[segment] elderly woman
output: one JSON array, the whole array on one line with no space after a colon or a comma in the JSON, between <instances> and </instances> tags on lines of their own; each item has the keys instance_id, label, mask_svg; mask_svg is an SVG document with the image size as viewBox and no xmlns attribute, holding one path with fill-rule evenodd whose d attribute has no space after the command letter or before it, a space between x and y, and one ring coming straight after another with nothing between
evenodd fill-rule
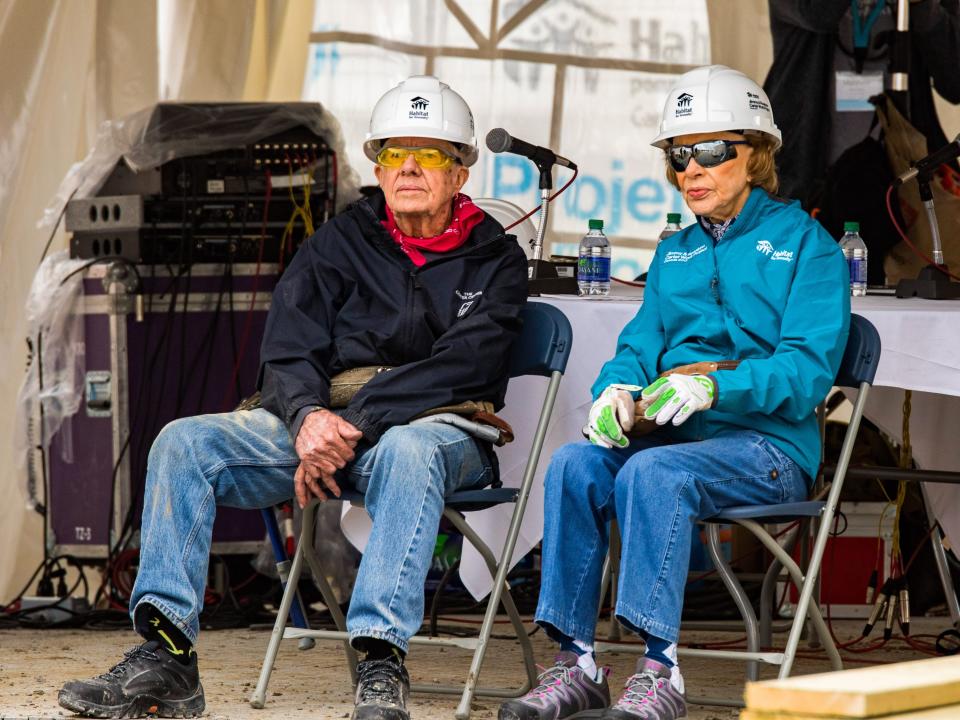
<instances>
[{"instance_id":1,"label":"elderly woman","mask_svg":"<svg viewBox=\"0 0 960 720\"><path fill-rule=\"evenodd\" d=\"M492 448L453 426L436 423L409 425L410 420L430 409L474 400L501 406L507 383L506 360L526 297L526 260L516 241L460 192L478 155L472 114L462 97L432 76L411 77L384 95L374 108L364 149L383 191L355 203L320 228L300 249L274 291L261 351L260 386L263 408L177 420L161 431L150 452L142 523L140 567L130 606L135 629L145 640L107 674L63 686L58 701L68 709L101 717L193 717L205 710L195 651L216 505L259 509L296 496L302 507L312 497L339 496L342 483L364 492L373 527L351 598L347 624L353 645L366 655L359 667L353 719L407 720L408 675L403 663L409 638L421 627L425 585L445 496L455 490L486 485L496 477ZM369 368L372 378L352 396L331 392L331 380L341 372Z\"/></svg>"},{"instance_id":2,"label":"elderly woman","mask_svg":"<svg viewBox=\"0 0 960 720\"><path fill-rule=\"evenodd\" d=\"M828 392L841 361L849 322L847 272L840 249L827 233L795 204L775 197L777 182L773 157L781 139L763 90L742 74L720 65L696 69L680 77L668 96L655 146L664 149L668 176L698 220L660 244L652 260L641 310L620 334L615 356L604 365L592 389L594 400L586 430L590 442L567 445L555 454L547 471L541 595L535 619L562 648L558 660L529 695L502 705L500 720L559 719L602 708L605 720L672 720L686 716L685 694L676 653L693 524L727 506L780 503L804 499L818 467L820 449L814 409ZM603 561L608 549L608 523L617 517L622 539L621 572L615 611L618 621L646 638L646 654L612 708L605 670L597 668L592 649ZM646 435L627 437L640 428Z\"/></svg>"}]
</instances>

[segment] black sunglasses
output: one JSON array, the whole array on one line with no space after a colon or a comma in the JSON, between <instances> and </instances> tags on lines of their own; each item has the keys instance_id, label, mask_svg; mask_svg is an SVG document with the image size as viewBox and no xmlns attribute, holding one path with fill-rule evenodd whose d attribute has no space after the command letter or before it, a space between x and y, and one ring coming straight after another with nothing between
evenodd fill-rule
<instances>
[{"instance_id":1,"label":"black sunglasses","mask_svg":"<svg viewBox=\"0 0 960 720\"><path fill-rule=\"evenodd\" d=\"M712 168L738 156L734 145L749 145L748 141L713 140L696 143L692 145L672 145L665 149L671 166L677 173L685 171L691 159L695 159L698 165L704 168Z\"/></svg>"}]
</instances>

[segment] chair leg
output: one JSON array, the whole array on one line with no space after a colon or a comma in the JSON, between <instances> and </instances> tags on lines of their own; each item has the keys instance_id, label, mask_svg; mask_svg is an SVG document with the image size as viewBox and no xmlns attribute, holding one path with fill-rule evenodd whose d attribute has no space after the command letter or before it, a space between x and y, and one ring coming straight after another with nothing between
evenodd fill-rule
<instances>
[{"instance_id":1,"label":"chair leg","mask_svg":"<svg viewBox=\"0 0 960 720\"><path fill-rule=\"evenodd\" d=\"M811 621L828 655L833 670L842 670L842 661L817 605L811 597L807 607L807 612L803 615L797 614L794 619L787 647L784 652L784 661L779 674L780 679L788 677L799 642L799 634L795 629L806 623L807 619ZM800 568L790 555L757 522L750 520L739 520L738 523L752 532L787 570L801 594L805 591L810 592L805 578Z\"/></svg>"},{"instance_id":2,"label":"chair leg","mask_svg":"<svg viewBox=\"0 0 960 720\"><path fill-rule=\"evenodd\" d=\"M758 652L760 648L758 622L748 597L726 561L720 553L719 530L719 525L715 523L707 523L708 550L715 567L724 584L734 600L744 622L749 652ZM747 664L747 680L754 681L759 680L759 669L757 660L749 660Z\"/></svg>"},{"instance_id":3,"label":"chair leg","mask_svg":"<svg viewBox=\"0 0 960 720\"><path fill-rule=\"evenodd\" d=\"M824 506L807 570L808 577L814 580L819 576L822 560L831 526L852 452L856 434L859 428L870 387L867 382L862 382L851 414L849 426L844 438L833 481ZM789 677L797 647L799 643L802 626L795 623L791 629L785 650L784 661L779 674L780 679ZM802 620L806 615L811 604L814 582L805 582L800 590L797 606L797 616Z\"/></svg>"},{"instance_id":4,"label":"chair leg","mask_svg":"<svg viewBox=\"0 0 960 720\"><path fill-rule=\"evenodd\" d=\"M621 555L621 540L618 526L615 519L610 523L609 547L610 579L610 601L612 610L608 635L608 640L612 642L620 642L622 635L622 629L615 612L618 598L620 561ZM603 599L603 594L601 594L601 604Z\"/></svg>"},{"instance_id":5,"label":"chair leg","mask_svg":"<svg viewBox=\"0 0 960 720\"><path fill-rule=\"evenodd\" d=\"M469 525L459 513L445 508L444 515L479 552L495 581L488 600L488 605L478 640L459 706L455 714L456 720L468 720L470 713L470 706L493 626L493 622L500 604L502 603L516 632L521 648L527 678L523 686L517 689L517 696L522 695L531 689L536 681L537 674L532 645L510 592L509 584L505 581L499 587L496 583L498 565L495 557L490 549Z\"/></svg>"},{"instance_id":6,"label":"chair leg","mask_svg":"<svg viewBox=\"0 0 960 720\"><path fill-rule=\"evenodd\" d=\"M316 518L316 511L313 507L310 512L304 513L300 547L304 547L304 555L312 574L314 583L320 592L338 630L346 633L346 622L335 594L327 579L313 546L314 529ZM347 659L352 684L355 688L357 681L357 666L359 659L356 652L348 640L344 640L344 647Z\"/></svg>"},{"instance_id":7,"label":"chair leg","mask_svg":"<svg viewBox=\"0 0 960 720\"><path fill-rule=\"evenodd\" d=\"M291 607L297 595L297 586L302 571L304 542L302 535L293 560L289 576L282 598L280 606L262 666L257 685L251 697L250 703L253 708L262 709L265 703L266 691L277 655ZM304 522L305 526L307 516L313 514L313 510L309 509L304 514Z\"/></svg>"},{"instance_id":8,"label":"chair leg","mask_svg":"<svg viewBox=\"0 0 960 720\"><path fill-rule=\"evenodd\" d=\"M931 547L945 596L946 606L951 616L952 623L957 627L960 622L960 606L954 586L942 540L939 531L935 530L930 534ZM932 527L937 521L932 511L932 507L925 483L920 483L925 512L929 523Z\"/></svg>"}]
</instances>

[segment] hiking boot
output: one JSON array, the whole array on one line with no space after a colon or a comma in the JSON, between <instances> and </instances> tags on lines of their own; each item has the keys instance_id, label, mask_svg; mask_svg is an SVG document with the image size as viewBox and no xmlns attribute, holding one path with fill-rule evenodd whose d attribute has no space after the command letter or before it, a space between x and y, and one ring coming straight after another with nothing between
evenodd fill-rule
<instances>
[{"instance_id":1,"label":"hiking boot","mask_svg":"<svg viewBox=\"0 0 960 720\"><path fill-rule=\"evenodd\" d=\"M149 641L126 652L123 659L107 672L89 680L67 682L59 692L58 701L62 707L86 717L105 718L143 718L149 716L172 718L197 717L205 710L204 692L199 677L196 654L191 655L189 664L180 663L156 641Z\"/></svg>"},{"instance_id":2,"label":"hiking boot","mask_svg":"<svg viewBox=\"0 0 960 720\"><path fill-rule=\"evenodd\" d=\"M503 703L499 708L498 720L562 720L575 717L579 713L591 710L601 710L610 706L610 694L604 670L598 683L589 678L577 664L577 654L572 652L562 652L557 656L555 665L544 670L538 677L538 685L525 696Z\"/></svg>"},{"instance_id":3,"label":"hiking boot","mask_svg":"<svg viewBox=\"0 0 960 720\"><path fill-rule=\"evenodd\" d=\"M677 690L671 683L671 669L660 663L648 658L640 658L637 664L637 672L627 680L624 691L618 702L601 716L601 720L677 720L687 717L685 693Z\"/></svg>"},{"instance_id":4,"label":"hiking boot","mask_svg":"<svg viewBox=\"0 0 960 720\"><path fill-rule=\"evenodd\" d=\"M357 666L358 678L355 700L355 709L352 715L352 720L409 720L409 714L406 709L406 702L409 695L409 676L405 667L394 658L378 660L361 661Z\"/></svg>"}]
</instances>

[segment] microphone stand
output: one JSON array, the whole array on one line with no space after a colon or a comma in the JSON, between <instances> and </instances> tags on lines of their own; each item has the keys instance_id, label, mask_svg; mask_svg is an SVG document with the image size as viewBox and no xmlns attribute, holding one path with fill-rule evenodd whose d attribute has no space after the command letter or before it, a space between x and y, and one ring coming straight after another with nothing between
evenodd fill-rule
<instances>
[{"instance_id":1,"label":"microphone stand","mask_svg":"<svg viewBox=\"0 0 960 720\"><path fill-rule=\"evenodd\" d=\"M552 175L552 163L545 163L534 160L540 174L540 211L538 217L537 235L532 244L532 257L528 262L528 294L532 296L543 294L578 294L579 290L576 277L573 271L568 275L560 277L556 263L542 259L544 242L549 214L549 196L553 186Z\"/></svg>"},{"instance_id":2,"label":"microphone stand","mask_svg":"<svg viewBox=\"0 0 960 720\"><path fill-rule=\"evenodd\" d=\"M900 279L896 289L896 297L901 298L918 297L928 299L960 299L960 283L952 282L947 272L948 268L944 261L938 225L930 183L935 169L931 167L920 171L916 176L920 195L931 230L933 255L934 263L922 268L916 279Z\"/></svg>"}]
</instances>

